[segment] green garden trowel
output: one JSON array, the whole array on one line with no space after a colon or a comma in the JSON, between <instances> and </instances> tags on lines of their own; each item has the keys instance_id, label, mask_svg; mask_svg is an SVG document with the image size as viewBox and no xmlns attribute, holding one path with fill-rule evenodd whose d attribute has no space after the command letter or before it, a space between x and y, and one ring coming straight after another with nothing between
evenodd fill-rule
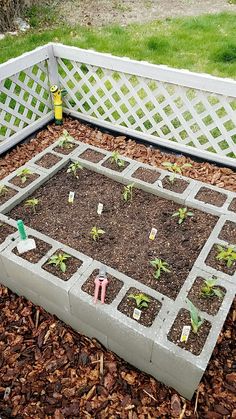
<instances>
[{"instance_id":1,"label":"green garden trowel","mask_svg":"<svg viewBox=\"0 0 236 419\"><path fill-rule=\"evenodd\" d=\"M20 254L36 248L36 244L34 239L31 239L27 238L27 234L26 233L24 224L22 220L18 220L17 222L17 226L20 237L20 239L21 239L17 245L17 249Z\"/></svg>"}]
</instances>

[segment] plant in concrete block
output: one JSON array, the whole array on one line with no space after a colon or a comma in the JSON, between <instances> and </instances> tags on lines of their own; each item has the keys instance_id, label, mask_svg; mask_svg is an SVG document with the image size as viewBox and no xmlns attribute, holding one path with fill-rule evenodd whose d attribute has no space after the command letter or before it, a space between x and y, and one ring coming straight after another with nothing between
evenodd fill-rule
<instances>
[{"instance_id":1,"label":"plant in concrete block","mask_svg":"<svg viewBox=\"0 0 236 419\"><path fill-rule=\"evenodd\" d=\"M74 138L71 136L69 134L66 130L63 130L63 134L59 137L59 147L66 149L73 148L74 146L73 142Z\"/></svg>"},{"instance_id":2,"label":"plant in concrete block","mask_svg":"<svg viewBox=\"0 0 236 419\"><path fill-rule=\"evenodd\" d=\"M23 168L19 173L18 171L17 177L20 177L22 184L24 184L30 176L31 175L33 174L31 170L27 168Z\"/></svg>"},{"instance_id":3,"label":"plant in concrete block","mask_svg":"<svg viewBox=\"0 0 236 419\"><path fill-rule=\"evenodd\" d=\"M59 254L52 255L47 263L53 265L58 268L64 273L65 273L67 268L66 263L66 262L71 256L65 253L57 253Z\"/></svg>"},{"instance_id":4,"label":"plant in concrete block","mask_svg":"<svg viewBox=\"0 0 236 419\"><path fill-rule=\"evenodd\" d=\"M189 217L193 216L193 213L187 210L186 206L185 208L179 208L178 211L173 214L172 213L172 217L178 217L178 224L182 224L185 221L187 217Z\"/></svg>"},{"instance_id":5,"label":"plant in concrete block","mask_svg":"<svg viewBox=\"0 0 236 419\"><path fill-rule=\"evenodd\" d=\"M220 261L224 261L226 264L228 268L230 268L236 260L236 249L233 247L232 246L226 247L219 245L217 245L218 252L216 256L216 259Z\"/></svg>"},{"instance_id":6,"label":"plant in concrete block","mask_svg":"<svg viewBox=\"0 0 236 419\"><path fill-rule=\"evenodd\" d=\"M130 184L126 186L124 186L124 189L122 195L125 202L129 202L127 201L132 200L133 193L133 189L134 185L133 183L131 184Z\"/></svg>"},{"instance_id":7,"label":"plant in concrete block","mask_svg":"<svg viewBox=\"0 0 236 419\"><path fill-rule=\"evenodd\" d=\"M222 299L224 295L222 291L221 291L219 287L216 287L216 279L214 278L210 279L208 279L204 280L204 283L201 289L201 296L205 298L210 298L215 296Z\"/></svg>"},{"instance_id":8,"label":"plant in concrete block","mask_svg":"<svg viewBox=\"0 0 236 419\"><path fill-rule=\"evenodd\" d=\"M187 299L187 303L190 311L191 321L191 325L193 333L197 334L200 328L204 321L204 319L200 316L199 312L195 306L191 301Z\"/></svg>"},{"instance_id":9,"label":"plant in concrete block","mask_svg":"<svg viewBox=\"0 0 236 419\"><path fill-rule=\"evenodd\" d=\"M32 208L33 212L36 213L36 208L39 203L39 199L35 198L30 199L26 200L24 204L26 206L24 207L28 207Z\"/></svg>"},{"instance_id":10,"label":"plant in concrete block","mask_svg":"<svg viewBox=\"0 0 236 419\"><path fill-rule=\"evenodd\" d=\"M91 235L93 240L95 241L99 240L102 236L104 233L105 235L105 231L100 228L98 228L95 226L93 227L92 228L90 232Z\"/></svg>"},{"instance_id":11,"label":"plant in concrete block","mask_svg":"<svg viewBox=\"0 0 236 419\"><path fill-rule=\"evenodd\" d=\"M171 272L169 268L169 267L168 263L159 258L153 259L155 260L150 261L150 263L155 269L154 277L157 279L159 279L162 273L167 273Z\"/></svg>"},{"instance_id":12,"label":"plant in concrete block","mask_svg":"<svg viewBox=\"0 0 236 419\"><path fill-rule=\"evenodd\" d=\"M5 196L7 194L8 190L8 188L4 185L0 184L0 197Z\"/></svg>"},{"instance_id":13,"label":"plant in concrete block","mask_svg":"<svg viewBox=\"0 0 236 419\"><path fill-rule=\"evenodd\" d=\"M67 170L67 173L72 173L76 179L77 178L78 178L77 172L79 171L77 170L82 170L83 168L83 167L79 162L75 162L70 164Z\"/></svg>"},{"instance_id":14,"label":"plant in concrete block","mask_svg":"<svg viewBox=\"0 0 236 419\"><path fill-rule=\"evenodd\" d=\"M177 163L165 162L161 164L170 171L174 173L174 174L178 174L182 175L182 173L183 169L192 167L192 164L188 163L186 163L182 165L178 165Z\"/></svg>"},{"instance_id":15,"label":"plant in concrete block","mask_svg":"<svg viewBox=\"0 0 236 419\"><path fill-rule=\"evenodd\" d=\"M124 167L125 163L124 160L121 159L119 153L116 151L115 150L112 154L111 159L110 157L111 162L116 164L119 167Z\"/></svg>"},{"instance_id":16,"label":"plant in concrete block","mask_svg":"<svg viewBox=\"0 0 236 419\"><path fill-rule=\"evenodd\" d=\"M137 293L139 294L130 294L129 293L128 298L133 299L135 300L137 308L141 310L141 309L149 307L148 306L150 301L149 297L142 293Z\"/></svg>"}]
</instances>

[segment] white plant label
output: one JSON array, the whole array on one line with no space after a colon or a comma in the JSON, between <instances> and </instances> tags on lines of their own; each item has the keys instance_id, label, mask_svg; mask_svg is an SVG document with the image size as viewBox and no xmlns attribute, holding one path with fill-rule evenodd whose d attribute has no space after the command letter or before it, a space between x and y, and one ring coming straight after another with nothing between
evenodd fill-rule
<instances>
[{"instance_id":1,"label":"white plant label","mask_svg":"<svg viewBox=\"0 0 236 419\"><path fill-rule=\"evenodd\" d=\"M156 228L152 228L150 233L149 238L150 240L154 240L156 236L157 232L157 229Z\"/></svg>"},{"instance_id":2,"label":"white plant label","mask_svg":"<svg viewBox=\"0 0 236 419\"><path fill-rule=\"evenodd\" d=\"M133 312L133 318L136 320L140 320L141 314L142 313L141 310L140 310L136 308L135 308Z\"/></svg>"},{"instance_id":3,"label":"white plant label","mask_svg":"<svg viewBox=\"0 0 236 419\"><path fill-rule=\"evenodd\" d=\"M68 200L69 203L73 203L74 201L75 192L70 191L69 195Z\"/></svg>"},{"instance_id":4,"label":"white plant label","mask_svg":"<svg viewBox=\"0 0 236 419\"><path fill-rule=\"evenodd\" d=\"M183 326L182 332L181 335L180 342L187 342L191 329L191 326L185 326L187 325Z\"/></svg>"},{"instance_id":5,"label":"white plant label","mask_svg":"<svg viewBox=\"0 0 236 419\"><path fill-rule=\"evenodd\" d=\"M103 208L103 204L101 203L99 203L97 209L97 214L100 215L102 214Z\"/></svg>"},{"instance_id":6,"label":"white plant label","mask_svg":"<svg viewBox=\"0 0 236 419\"><path fill-rule=\"evenodd\" d=\"M160 188L163 188L163 184L161 180L159 180L158 179L157 184Z\"/></svg>"}]
</instances>

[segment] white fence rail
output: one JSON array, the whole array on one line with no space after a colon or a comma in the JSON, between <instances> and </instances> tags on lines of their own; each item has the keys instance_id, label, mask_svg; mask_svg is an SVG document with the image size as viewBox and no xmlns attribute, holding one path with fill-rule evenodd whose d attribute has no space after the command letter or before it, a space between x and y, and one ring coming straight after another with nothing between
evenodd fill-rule
<instances>
[{"instance_id":1,"label":"white fence rail","mask_svg":"<svg viewBox=\"0 0 236 419\"><path fill-rule=\"evenodd\" d=\"M9 95L0 87L0 97L5 94L8 98L4 104L0 101L0 136L4 125L6 141L10 144L12 138L19 138L20 133L30 127L35 129L35 125L52 118L52 107L47 87L51 83L58 83L68 91L65 101L65 112L86 121L152 142L165 147L236 167L236 80L222 79L208 75L197 74L184 70L178 70L117 57L58 44L50 44L36 51L40 52L38 62L32 62L36 57L35 52L26 54L30 62L26 69L27 60L17 59L2 65L17 71L17 75L11 73L12 81L24 91L18 96L21 101L26 97L25 103L26 109L22 118L19 114L20 100L17 109L11 107L12 100L16 100L13 87L8 88ZM2 87L10 77L0 67L0 81ZM22 80L20 86L18 80L23 71L27 84ZM4 115L12 115L13 122L9 123ZM31 103L32 97L34 102L34 112ZM18 126L14 128L16 119ZM18 65L22 65L19 72Z\"/></svg>"}]
</instances>

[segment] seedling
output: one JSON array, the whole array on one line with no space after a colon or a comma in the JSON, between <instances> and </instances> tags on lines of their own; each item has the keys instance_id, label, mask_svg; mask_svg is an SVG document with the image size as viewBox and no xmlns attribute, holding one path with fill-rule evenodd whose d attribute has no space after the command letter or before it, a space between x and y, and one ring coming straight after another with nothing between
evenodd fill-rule
<instances>
[{"instance_id":1,"label":"seedling","mask_svg":"<svg viewBox=\"0 0 236 419\"><path fill-rule=\"evenodd\" d=\"M140 309L147 308L150 301L149 297L142 293L138 293L140 294L129 294L128 298L134 299L136 303L137 308Z\"/></svg>"},{"instance_id":2,"label":"seedling","mask_svg":"<svg viewBox=\"0 0 236 419\"><path fill-rule=\"evenodd\" d=\"M66 149L72 148L74 145L72 141L75 139L71 136L69 134L66 130L63 130L63 134L59 137L60 142L59 143L59 147Z\"/></svg>"},{"instance_id":3,"label":"seedling","mask_svg":"<svg viewBox=\"0 0 236 419\"><path fill-rule=\"evenodd\" d=\"M169 266L167 262L166 262L161 259L157 258L151 261L150 262L150 263L156 270L154 274L154 277L157 279L159 279L162 273L163 272L167 273L171 272L170 269L168 269Z\"/></svg>"},{"instance_id":4,"label":"seedling","mask_svg":"<svg viewBox=\"0 0 236 419\"><path fill-rule=\"evenodd\" d=\"M83 169L82 165L78 162L75 162L70 164L68 170L67 168L67 173L72 173L76 179L77 177L78 179L77 171L79 170L83 170Z\"/></svg>"},{"instance_id":5,"label":"seedling","mask_svg":"<svg viewBox=\"0 0 236 419\"><path fill-rule=\"evenodd\" d=\"M65 261L72 257L71 256L65 253L57 253L59 254L52 255L47 263L48 264L54 265L55 267L59 267L59 268L64 274L66 271L67 267Z\"/></svg>"},{"instance_id":6,"label":"seedling","mask_svg":"<svg viewBox=\"0 0 236 419\"><path fill-rule=\"evenodd\" d=\"M124 167L125 163L124 160L121 159L119 153L116 151L115 150L112 154L111 158L111 162L114 163L116 163L118 167Z\"/></svg>"},{"instance_id":7,"label":"seedling","mask_svg":"<svg viewBox=\"0 0 236 419\"><path fill-rule=\"evenodd\" d=\"M3 196L5 196L8 191L8 188L4 185L0 185L0 197Z\"/></svg>"},{"instance_id":8,"label":"seedling","mask_svg":"<svg viewBox=\"0 0 236 419\"><path fill-rule=\"evenodd\" d=\"M186 206L185 208L179 208L178 211L173 214L172 213L172 217L176 217L180 218L178 220L178 224L182 224L185 220L188 216L189 217L193 216L193 213L187 210Z\"/></svg>"},{"instance_id":9,"label":"seedling","mask_svg":"<svg viewBox=\"0 0 236 419\"><path fill-rule=\"evenodd\" d=\"M190 163L186 163L182 165L178 165L177 163L165 162L161 164L169 170L169 171L175 173L173 174L178 174L182 175L182 173L183 169L192 167L192 164Z\"/></svg>"},{"instance_id":10,"label":"seedling","mask_svg":"<svg viewBox=\"0 0 236 419\"><path fill-rule=\"evenodd\" d=\"M24 207L28 207L32 208L34 213L36 213L36 207L39 203L39 199L35 198L31 198L33 199L26 200L24 205L26 206Z\"/></svg>"},{"instance_id":11,"label":"seedling","mask_svg":"<svg viewBox=\"0 0 236 419\"><path fill-rule=\"evenodd\" d=\"M95 241L101 238L104 233L105 235L105 231L101 229L96 227L95 225L91 230L90 233L94 241Z\"/></svg>"},{"instance_id":12,"label":"seedling","mask_svg":"<svg viewBox=\"0 0 236 419\"><path fill-rule=\"evenodd\" d=\"M33 174L31 170L26 168L23 168L17 175L17 177L20 177L21 179L22 184L24 184L27 180L29 177L29 176Z\"/></svg>"},{"instance_id":13,"label":"seedling","mask_svg":"<svg viewBox=\"0 0 236 419\"><path fill-rule=\"evenodd\" d=\"M130 184L126 186L124 186L124 189L122 195L125 202L129 202L127 201L132 200L133 192L134 183Z\"/></svg>"},{"instance_id":14,"label":"seedling","mask_svg":"<svg viewBox=\"0 0 236 419\"><path fill-rule=\"evenodd\" d=\"M200 328L204 321L204 319L200 316L199 312L192 302L191 301L187 299L187 303L190 311L191 320L191 324L193 333L197 334Z\"/></svg>"},{"instance_id":15,"label":"seedling","mask_svg":"<svg viewBox=\"0 0 236 419\"><path fill-rule=\"evenodd\" d=\"M216 279L213 278L211 279L204 280L204 284L201 289L201 296L205 298L210 298L215 296L222 299L224 295L222 291L221 291L219 287L216 287Z\"/></svg>"},{"instance_id":16,"label":"seedling","mask_svg":"<svg viewBox=\"0 0 236 419\"><path fill-rule=\"evenodd\" d=\"M230 268L236 260L236 250L235 248L231 246L227 247L224 247L220 245L217 245L218 253L216 256L216 259L221 261L221 260L225 261L228 268Z\"/></svg>"}]
</instances>

